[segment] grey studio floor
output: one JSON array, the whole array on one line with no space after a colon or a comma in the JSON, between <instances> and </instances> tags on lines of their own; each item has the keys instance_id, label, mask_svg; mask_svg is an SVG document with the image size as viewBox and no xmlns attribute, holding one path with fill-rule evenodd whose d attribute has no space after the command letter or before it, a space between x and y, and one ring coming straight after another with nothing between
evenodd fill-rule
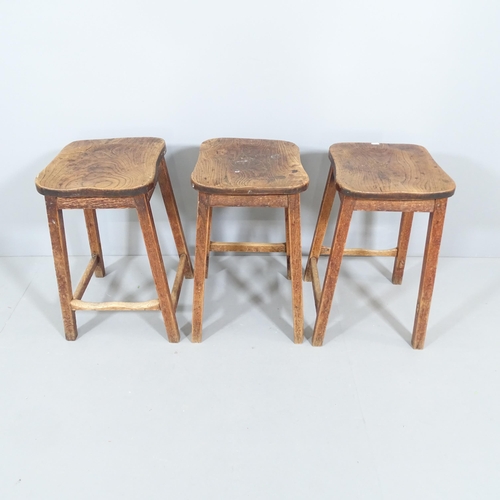
<instances>
[{"instance_id":1,"label":"grey studio floor","mask_svg":"<svg viewBox=\"0 0 500 500\"><path fill-rule=\"evenodd\" d=\"M500 300L500 259L440 258L425 350L415 351L409 345L422 259L410 257L402 286L390 284L391 258L344 258L323 348L311 347L314 308L310 283L304 283L306 338L302 345L293 345L290 308L290 282L286 280L284 256L213 256L206 291L203 343L194 345L190 339L192 279L184 283L177 315L181 331L181 342L169 344L159 312L77 313L79 337L75 343L64 340L52 259L48 257L0 258L0 498L5 499L435 499L500 499ZM108 257L106 278L92 280L85 300L145 300L155 295L146 257ZM87 257L71 257L71 267L77 279L87 264ZM165 258L172 280L176 259Z\"/></svg>"}]
</instances>

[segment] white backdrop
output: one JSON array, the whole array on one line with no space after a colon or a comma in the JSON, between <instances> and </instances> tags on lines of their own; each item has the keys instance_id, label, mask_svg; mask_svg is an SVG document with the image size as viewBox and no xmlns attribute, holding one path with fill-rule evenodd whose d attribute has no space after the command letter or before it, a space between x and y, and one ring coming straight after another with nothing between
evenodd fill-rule
<instances>
[{"instance_id":1,"label":"white backdrop","mask_svg":"<svg viewBox=\"0 0 500 500\"><path fill-rule=\"evenodd\" d=\"M193 248L195 232L196 192L191 188L189 179L201 141L215 137L246 137L290 140L300 146L303 163L312 180L302 199L303 247L306 252L310 243L328 167L327 150L331 143L344 141L401 142L423 144L457 183L457 194L450 200L443 242L442 256L500 256L500 212L498 148L500 141L500 64L500 3L496 0L422 0L418 2L345 0L230 1L88 0L84 2L0 0L0 123L1 151L0 196L1 204L0 255L50 255L43 199L34 188L34 177L65 144L77 139L153 135L167 140L167 159L188 241ZM218 209L214 219L214 238L229 240L284 240L282 211L272 209ZM103 246L106 254L144 254L134 212L100 211ZM396 245L397 215L358 213L354 220L349 242L351 246L391 247ZM65 215L71 254L87 253L82 214L74 212ZM154 197L154 208L165 254L174 252L159 197ZM418 216L410 246L410 255L420 255L425 240L425 216Z\"/></svg>"}]
</instances>

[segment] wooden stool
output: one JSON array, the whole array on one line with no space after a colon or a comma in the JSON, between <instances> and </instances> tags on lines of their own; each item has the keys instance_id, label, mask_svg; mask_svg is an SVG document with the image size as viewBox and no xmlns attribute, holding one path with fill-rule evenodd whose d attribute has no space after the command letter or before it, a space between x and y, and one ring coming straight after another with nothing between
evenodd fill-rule
<instances>
[{"instance_id":1,"label":"wooden stool","mask_svg":"<svg viewBox=\"0 0 500 500\"><path fill-rule=\"evenodd\" d=\"M303 339L303 309L301 276L300 193L307 188L309 179L301 164L298 147L290 142L246 139L215 139L204 142L201 146L199 158L191 177L194 189L199 190L196 244L192 338L193 342L201 342L205 279L207 275L209 252L286 252L288 277L292 283L292 299L294 334L294 343L301 343ZM286 243L215 242L210 240L212 207L285 207Z\"/></svg>"},{"instance_id":2,"label":"wooden stool","mask_svg":"<svg viewBox=\"0 0 500 500\"><path fill-rule=\"evenodd\" d=\"M59 154L36 178L36 188L45 198L66 340L77 340L76 310L114 311L119 310L135 311L150 310L161 310L170 342L179 342L179 333L175 312L183 279L192 277L192 267L164 156L166 149L164 140L155 138L128 138L118 139L79 141L69 144ZM158 295L157 299L144 302L86 302L81 300L94 272L97 277L104 277L105 271L96 214L96 210L108 208L136 208ZM74 293L72 289L65 235L62 209L83 209L85 218L92 257ZM179 265L171 294L169 288L149 200L158 181L179 255Z\"/></svg>"},{"instance_id":3,"label":"wooden stool","mask_svg":"<svg viewBox=\"0 0 500 500\"><path fill-rule=\"evenodd\" d=\"M393 284L401 284L414 212L429 212L429 222L412 341L412 348L422 349L424 345L447 202L447 198L453 195L455 188L454 182L435 162L424 147L413 145L346 143L331 145L329 152L331 166L322 201L305 274L305 281L312 281L317 313L313 336L313 345L322 346L341 262L343 255L380 256L395 256L395 261L392 279ZM396 249L386 250L344 249L353 210L370 211L393 211L402 212L398 243ZM339 192L341 205L331 248L322 246L336 190ZM319 280L317 265L319 255L330 255L322 290Z\"/></svg>"}]
</instances>

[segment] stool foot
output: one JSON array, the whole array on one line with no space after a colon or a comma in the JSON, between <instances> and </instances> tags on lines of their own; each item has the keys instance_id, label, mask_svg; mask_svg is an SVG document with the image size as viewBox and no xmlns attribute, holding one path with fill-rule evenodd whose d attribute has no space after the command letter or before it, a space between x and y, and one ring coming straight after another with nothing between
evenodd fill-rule
<instances>
[{"instance_id":1,"label":"stool foot","mask_svg":"<svg viewBox=\"0 0 500 500\"><path fill-rule=\"evenodd\" d=\"M447 198L435 200L435 210L430 213L426 243L424 255L420 285L414 325L411 343L414 349L423 349L424 345L433 291L437 267L439 251L441 242L447 203Z\"/></svg>"}]
</instances>

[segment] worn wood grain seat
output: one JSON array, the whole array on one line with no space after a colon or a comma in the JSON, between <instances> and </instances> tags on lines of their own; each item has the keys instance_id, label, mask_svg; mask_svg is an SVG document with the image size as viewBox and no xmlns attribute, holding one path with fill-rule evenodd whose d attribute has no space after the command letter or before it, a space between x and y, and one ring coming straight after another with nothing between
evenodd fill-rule
<instances>
[{"instance_id":1,"label":"worn wood grain seat","mask_svg":"<svg viewBox=\"0 0 500 500\"><path fill-rule=\"evenodd\" d=\"M179 342L179 331L175 314L183 279L193 277L192 266L164 156L166 149L164 140L156 138L124 138L116 139L76 141L65 147L57 156L36 178L36 188L45 198L65 333L67 340L77 339L76 310L134 310L161 310L170 342ZM136 208L157 292L159 298L144 302L85 302L82 298L93 274L98 277L104 277L105 271L97 218L95 209ZM74 292L72 288L62 209L83 209L87 228L91 254L91 260ZM179 263L172 291L169 288L150 204L150 199L157 183L159 184L179 256Z\"/></svg>"},{"instance_id":2,"label":"worn wood grain seat","mask_svg":"<svg viewBox=\"0 0 500 500\"><path fill-rule=\"evenodd\" d=\"M412 346L420 350L424 345L447 203L447 198L454 194L456 184L436 163L425 148L416 145L392 144L342 143L331 146L329 152L331 163L304 277L305 281L312 281L317 313L313 336L313 345L322 345L343 255L374 256L395 256L392 280L393 284L401 284L404 270L414 212L429 212L429 222L417 305L412 338ZM353 210L372 211L402 211L397 248L388 250L345 249L345 244ZM336 190L340 197L340 210L331 247L324 247L323 242ZM317 265L319 255L330 255L322 288L320 283Z\"/></svg>"},{"instance_id":3,"label":"worn wood grain seat","mask_svg":"<svg viewBox=\"0 0 500 500\"><path fill-rule=\"evenodd\" d=\"M208 271L208 257L210 251L263 252L285 252L287 256L287 265L288 275L292 285L292 300L294 335L294 341L299 344L303 339L303 313L301 269L300 210L300 193L308 187L309 179L301 164L299 150L297 146L289 142L268 140L220 138L207 141L201 145L199 157L191 178L193 186L198 192L198 213L197 220L192 337L193 342L201 342L205 279ZM283 207L285 211L286 243L223 242L210 241L212 207Z\"/></svg>"}]
</instances>

